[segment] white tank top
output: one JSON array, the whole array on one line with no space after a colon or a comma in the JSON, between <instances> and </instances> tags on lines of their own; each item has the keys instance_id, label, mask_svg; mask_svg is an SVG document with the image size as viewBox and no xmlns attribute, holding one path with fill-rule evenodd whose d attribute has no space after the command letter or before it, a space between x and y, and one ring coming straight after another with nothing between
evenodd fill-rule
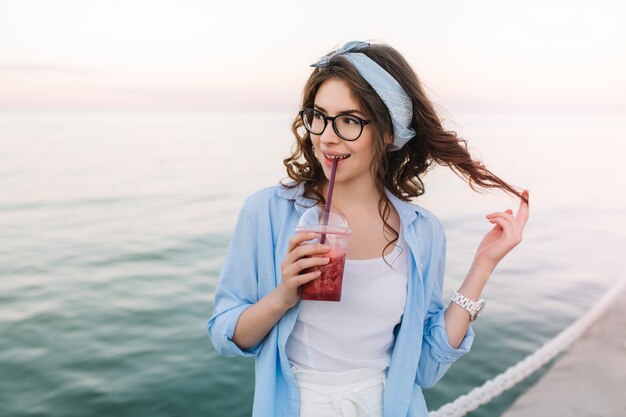
<instances>
[{"instance_id":1,"label":"white tank top","mask_svg":"<svg viewBox=\"0 0 626 417\"><path fill-rule=\"evenodd\" d=\"M341 302L314 301L302 300L296 323L286 345L286 352L289 360L303 369L338 372L362 368L385 368L389 366L394 340L393 328L400 322L405 307L408 279L408 249L401 233L395 248L385 259L392 267L388 266L382 257L363 260L354 260L346 259L341 298Z\"/></svg>"}]
</instances>

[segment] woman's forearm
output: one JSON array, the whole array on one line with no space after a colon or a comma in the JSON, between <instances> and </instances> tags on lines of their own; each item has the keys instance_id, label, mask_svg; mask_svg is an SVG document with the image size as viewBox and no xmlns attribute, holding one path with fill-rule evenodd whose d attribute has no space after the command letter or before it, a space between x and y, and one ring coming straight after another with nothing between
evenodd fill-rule
<instances>
[{"instance_id":1,"label":"woman's forearm","mask_svg":"<svg viewBox=\"0 0 626 417\"><path fill-rule=\"evenodd\" d=\"M264 339L272 328L286 312L289 309L278 299L276 289L243 311L237 323L232 339L235 344L241 349L244 350L254 346Z\"/></svg>"},{"instance_id":2,"label":"woman's forearm","mask_svg":"<svg viewBox=\"0 0 626 417\"><path fill-rule=\"evenodd\" d=\"M466 277L458 291L459 293L473 301L478 300L488 280L496 265L488 261L482 261L475 259ZM465 336L469 327L470 321L470 316L469 312L451 301L445 312L446 329L449 343L455 349L459 347Z\"/></svg>"},{"instance_id":3,"label":"woman's forearm","mask_svg":"<svg viewBox=\"0 0 626 417\"><path fill-rule=\"evenodd\" d=\"M496 266L511 250L521 242L524 228L529 216L528 197L528 191L524 190L517 215L513 216L513 209L508 209L503 212L491 213L485 216L494 226L484 237L480 243L473 263L466 278L457 292L473 301L478 300L488 280ZM465 309L451 302L444 314L449 344L454 348L458 348L467 332L470 321L470 315Z\"/></svg>"}]
</instances>

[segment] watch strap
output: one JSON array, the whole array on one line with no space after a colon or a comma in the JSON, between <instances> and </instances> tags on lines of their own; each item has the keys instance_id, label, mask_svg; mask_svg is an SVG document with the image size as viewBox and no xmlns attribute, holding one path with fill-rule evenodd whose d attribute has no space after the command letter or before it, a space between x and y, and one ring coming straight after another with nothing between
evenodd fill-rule
<instances>
[{"instance_id":1,"label":"watch strap","mask_svg":"<svg viewBox=\"0 0 626 417\"><path fill-rule=\"evenodd\" d=\"M470 313L470 322L476 319L484 306L487 300L481 299L476 300L478 301L473 301L459 293L458 291L454 291L451 297L451 301L458 305Z\"/></svg>"}]
</instances>

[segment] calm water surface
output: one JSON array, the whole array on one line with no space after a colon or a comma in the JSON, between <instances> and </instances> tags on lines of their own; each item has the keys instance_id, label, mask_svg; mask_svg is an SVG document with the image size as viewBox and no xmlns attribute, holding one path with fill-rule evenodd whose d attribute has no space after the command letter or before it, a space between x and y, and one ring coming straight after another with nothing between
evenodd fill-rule
<instances>
[{"instance_id":1,"label":"calm water surface","mask_svg":"<svg viewBox=\"0 0 626 417\"><path fill-rule=\"evenodd\" d=\"M246 196L283 178L282 160L290 149L289 112L275 114L0 112L0 366L0 416L248 416L251 410L254 378L252 359L218 358L206 334L206 321L211 314L213 294L238 209ZM622 275L626 266L625 177L621 163L626 150L626 118L619 116L458 115L445 124L469 140L470 150L498 175L531 191L531 218L522 244L499 266L483 295L489 301L485 312L473 326L478 336L471 352L454 365L438 386L425 392L430 409L434 409L490 379L535 350L582 314ZM446 295L461 283L479 241L490 227L484 216L487 212L517 207L517 202L501 194L476 194L452 173L438 167L426 178L427 193L416 201L435 212L445 224L448 238ZM540 372L469 416L497 416L538 377Z\"/></svg>"}]
</instances>

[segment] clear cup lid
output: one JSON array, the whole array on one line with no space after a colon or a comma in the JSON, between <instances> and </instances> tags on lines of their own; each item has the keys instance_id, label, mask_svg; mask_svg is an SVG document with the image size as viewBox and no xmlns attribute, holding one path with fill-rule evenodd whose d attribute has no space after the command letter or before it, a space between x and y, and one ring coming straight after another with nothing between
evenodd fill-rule
<instances>
[{"instance_id":1,"label":"clear cup lid","mask_svg":"<svg viewBox=\"0 0 626 417\"><path fill-rule=\"evenodd\" d=\"M296 229L297 232L306 231L329 233L349 234L353 231L350 228L346 217L340 210L333 206L327 214L324 213L324 206L320 205L309 208L305 211L301 217ZM324 222L325 216L327 216L327 223Z\"/></svg>"}]
</instances>

